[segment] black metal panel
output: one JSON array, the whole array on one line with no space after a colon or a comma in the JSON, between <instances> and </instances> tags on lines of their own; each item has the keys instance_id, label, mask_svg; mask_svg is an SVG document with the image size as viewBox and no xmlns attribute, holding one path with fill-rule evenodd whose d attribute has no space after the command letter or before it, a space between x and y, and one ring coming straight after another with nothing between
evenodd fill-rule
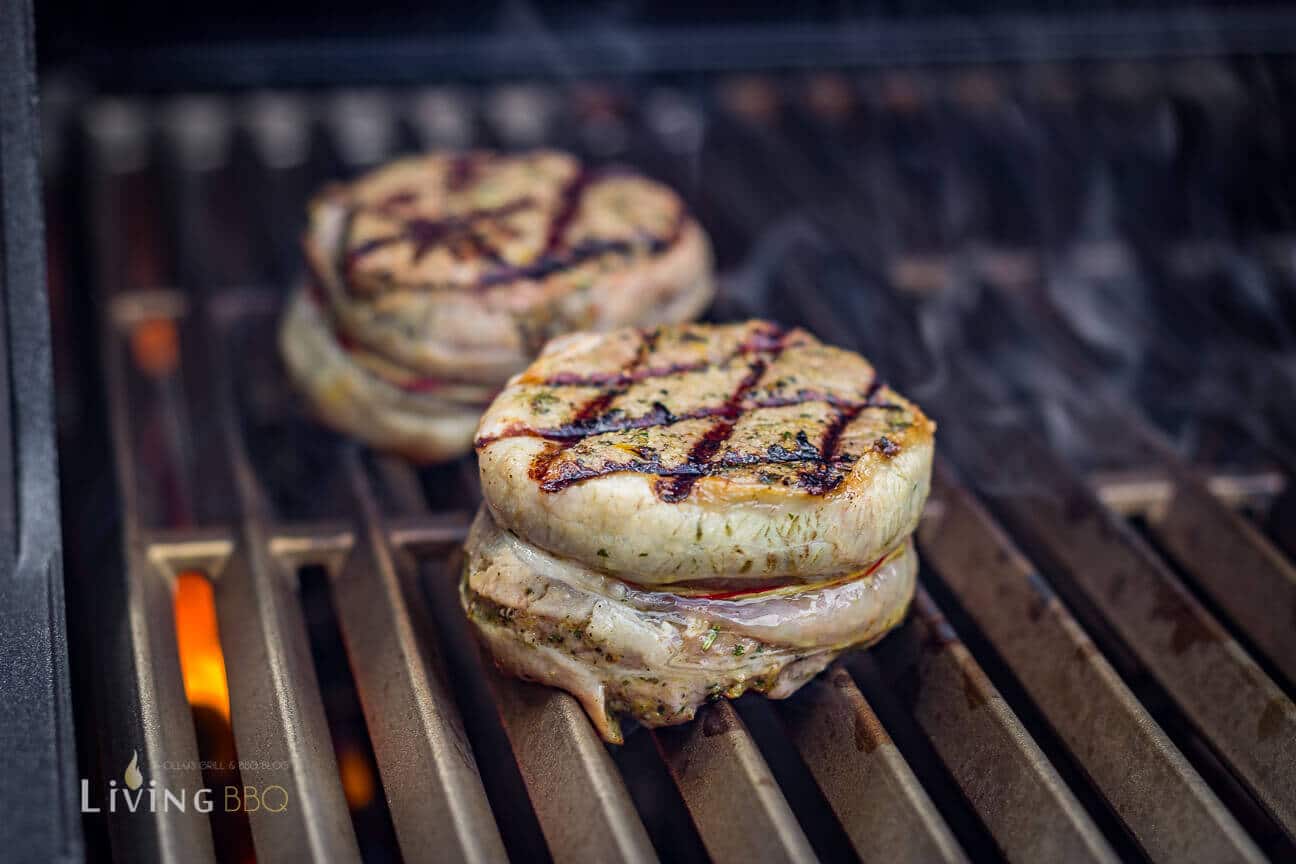
<instances>
[{"instance_id":1,"label":"black metal panel","mask_svg":"<svg viewBox=\"0 0 1296 864\"><path fill-rule=\"evenodd\" d=\"M0 9L0 344L5 365L0 380L0 611L0 808L0 856L9 861L70 861L82 859L65 626L50 340L45 283L31 9L28 0L7 0Z\"/></svg>"},{"instance_id":2,"label":"black metal panel","mask_svg":"<svg viewBox=\"0 0 1296 864\"><path fill-rule=\"evenodd\" d=\"M1286 53L1296 39L1296 18L1286 9L1264 7L1206 10L1193 7L1156 10L1083 4L1076 10L964 15L927 13L904 16L793 13L780 7L776 20L750 20L701 8L686 16L609 17L606 8L583 15L524 14L445 21L440 7L422 15L402 4L398 13L381 7L348 16L321 16L301 8L274 16L236 17L221 3L213 14L178 25L170 15L138 10L130 17L106 9L104 27L79 14L45 17L52 32L48 61L105 91L163 91L188 89L419 83L432 79L466 80L517 77L569 79L583 76L837 67L885 68L908 65Z\"/></svg>"}]
</instances>

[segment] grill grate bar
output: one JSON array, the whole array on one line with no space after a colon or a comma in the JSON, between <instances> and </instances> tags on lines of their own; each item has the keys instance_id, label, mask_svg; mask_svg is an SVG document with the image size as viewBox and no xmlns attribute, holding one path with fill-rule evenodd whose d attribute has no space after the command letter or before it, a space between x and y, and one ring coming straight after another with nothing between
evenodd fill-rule
<instances>
[{"instance_id":1,"label":"grill grate bar","mask_svg":"<svg viewBox=\"0 0 1296 864\"><path fill-rule=\"evenodd\" d=\"M1054 566L1076 581L1139 656L1139 660L1160 677L1192 720L1208 736L1267 809L1291 835L1292 791L1296 778L1276 766L1291 761L1293 709L1290 702L1155 557L1123 531L1057 455L1047 450L1026 429L968 422L967 401L1003 404L1001 393L986 393L985 385L994 379L982 370L974 374L968 358L950 371L959 385L927 399L933 411L955 429L946 439L965 467L983 477L996 477L1001 454L1007 453L1033 477L1046 478L1051 492L1043 498L1021 496L1002 490L992 497L998 511L1020 535L1041 534L1065 556L1030 550L1039 561ZM798 177L810 185L820 182L807 160L771 134L761 134L753 151L766 153L766 164L755 164L752 173ZM867 251L852 241L849 221L830 219L827 225L846 252L859 257ZM844 344L860 341L839 321L839 312L816 320L823 333L841 333ZM771 150L790 169L783 175L771 170ZM889 327L875 315L868 320L872 328ZM888 309L883 314L896 316L897 325L902 314ZM910 326L894 326L896 332L912 331ZM946 397L960 392L962 401Z\"/></svg>"},{"instance_id":2,"label":"grill grate bar","mask_svg":"<svg viewBox=\"0 0 1296 864\"><path fill-rule=\"evenodd\" d=\"M928 563L934 567L1006 661L1147 854L1155 860L1189 861L1264 860L1258 849L1144 709L1048 586L968 492L958 486L944 465L937 472L929 514L918 534Z\"/></svg>"},{"instance_id":3,"label":"grill grate bar","mask_svg":"<svg viewBox=\"0 0 1296 864\"><path fill-rule=\"evenodd\" d=\"M636 861L656 861L655 853L620 776L580 705L568 694L505 677L484 654L459 609L457 583L462 567L462 554L456 551L443 560L442 566L431 567L427 582L429 601L439 609L436 619L443 639L468 647L459 652L461 687L485 689L484 699L493 707L548 850L555 860L597 859ZM497 819L510 818L497 812Z\"/></svg>"},{"instance_id":4,"label":"grill grate bar","mask_svg":"<svg viewBox=\"0 0 1296 864\"><path fill-rule=\"evenodd\" d=\"M1296 757L1296 708L1138 538L1104 509L1089 490L1053 455L1033 442L1015 438L999 442L1025 455L1041 474L1054 478L1059 496L1027 500L988 493L993 509L1013 528L1033 558L1077 590L1098 609L1142 663L1157 677L1196 726L1291 837L1296 826L1296 777L1285 769Z\"/></svg>"},{"instance_id":5,"label":"grill grate bar","mask_svg":"<svg viewBox=\"0 0 1296 864\"><path fill-rule=\"evenodd\" d=\"M432 578L432 602L451 612L437 619L448 628L445 636L473 646L467 651L469 687L485 687L499 717L547 845L554 860L590 859L632 861L657 861L657 856L616 767L580 703L566 693L504 676L476 644L476 639L460 613L457 584L464 557L456 551Z\"/></svg>"},{"instance_id":6,"label":"grill grate bar","mask_svg":"<svg viewBox=\"0 0 1296 864\"><path fill-rule=\"evenodd\" d=\"M614 763L579 703L571 695L506 677L480 651L470 649L467 674L475 682L486 682L550 852L556 860L590 859L628 861L654 861L658 858ZM411 553L441 561L443 566L429 568L429 599L446 612L435 618L445 637L476 644L459 610L458 578L462 568L462 553L457 547L466 532L468 519L455 519L458 532L418 523L428 515L410 467L386 458L378 463L384 488L397 512L393 519L394 533ZM452 534L453 550L438 541Z\"/></svg>"},{"instance_id":7,"label":"grill grate bar","mask_svg":"<svg viewBox=\"0 0 1296 864\"><path fill-rule=\"evenodd\" d=\"M721 699L701 710L696 721L681 727L666 727L653 731L658 747L691 813L708 853L717 861L814 861L814 852L746 727L731 704Z\"/></svg>"},{"instance_id":8,"label":"grill grate bar","mask_svg":"<svg viewBox=\"0 0 1296 864\"><path fill-rule=\"evenodd\" d=\"M444 637L473 646L462 654L466 665L461 675L474 687L485 686L496 709L550 853L557 860L591 859L652 862L657 857L618 771L580 704L567 693L505 677L479 648L459 609L458 580L464 558L457 549L429 577L430 600L444 612L436 617Z\"/></svg>"},{"instance_id":9,"label":"grill grate bar","mask_svg":"<svg viewBox=\"0 0 1296 864\"><path fill-rule=\"evenodd\" d=\"M833 667L821 679L810 682L792 699L779 703L779 712L793 741L859 855L865 859L875 856L891 862L958 862L967 860L956 840L845 668Z\"/></svg>"},{"instance_id":10,"label":"grill grate bar","mask_svg":"<svg viewBox=\"0 0 1296 864\"><path fill-rule=\"evenodd\" d=\"M511 679L484 663L483 672L495 697L517 761L550 852L556 860L657 861L657 856L614 763L579 702L567 693Z\"/></svg>"},{"instance_id":11,"label":"grill grate bar","mask_svg":"<svg viewBox=\"0 0 1296 864\"><path fill-rule=\"evenodd\" d=\"M477 768L437 657L424 655L425 648L434 645L420 605L407 603L416 573L415 561L405 550L393 547L356 451L348 446L342 460L358 505L361 539L342 566L333 569L333 589L339 620L378 763L404 861L449 860L485 862L502 860L505 853ZM392 717L410 718L407 723L389 723Z\"/></svg>"},{"instance_id":12,"label":"grill grate bar","mask_svg":"<svg viewBox=\"0 0 1296 864\"><path fill-rule=\"evenodd\" d=\"M865 667L882 678L908 708L1009 861L1064 860L1115 861L1117 856L969 652L925 590L920 586L909 624L869 653L847 661L853 667Z\"/></svg>"},{"instance_id":13,"label":"grill grate bar","mask_svg":"<svg viewBox=\"0 0 1296 864\"><path fill-rule=\"evenodd\" d=\"M131 442L135 416L128 399L126 328L130 322L116 304L101 321L100 336L118 501L122 503L122 569L120 580L111 575L106 584L121 586L119 591L104 591L95 624L113 650L108 662L129 676L129 686L106 675L91 676L97 703L110 719L100 751L102 775L116 777L139 748L142 770L151 773L170 759L181 766L168 777L193 790L202 786L196 735L181 676L172 609L171 576L145 545L138 508L139 472ZM114 819L109 826L113 850L142 853L163 862L215 861L212 837L207 820L192 807L185 813L148 812L137 819ZM134 119L115 112L129 110L113 103L110 116L95 113L88 122L98 180L92 191L93 207L99 215L114 213L122 205L137 162L131 150L139 148L130 125ZM99 218L94 223L95 268L102 285L117 286L126 280L121 253L126 243L114 220ZM136 720L143 740L135 738L133 725L120 722L125 716ZM133 133L124 146L120 139L123 131Z\"/></svg>"},{"instance_id":14,"label":"grill grate bar","mask_svg":"<svg viewBox=\"0 0 1296 864\"><path fill-rule=\"evenodd\" d=\"M239 752L258 756L242 774L252 786L286 785L292 806L279 813L260 808L248 814L259 854L274 858L308 855L312 860L359 861L359 851L349 817L297 594L296 572L271 553L270 509L244 449L239 420L227 327L239 319L223 315L208 320L210 355L219 361L196 365L207 370L214 387L224 433L225 453L238 497L241 526L233 555L214 586L222 645L226 655L233 729ZM287 780L282 771L260 763L283 763L289 768Z\"/></svg>"},{"instance_id":15,"label":"grill grate bar","mask_svg":"<svg viewBox=\"0 0 1296 864\"><path fill-rule=\"evenodd\" d=\"M1164 510L1149 521L1152 533L1173 558L1229 617L1244 630L1248 638L1284 676L1289 687L1296 686L1296 625L1292 624L1296 609L1296 567L1241 515L1223 506L1199 479L1183 471L1174 480L1173 492Z\"/></svg>"},{"instance_id":16,"label":"grill grate bar","mask_svg":"<svg viewBox=\"0 0 1296 864\"><path fill-rule=\"evenodd\" d=\"M1088 415L1078 419L1076 426L1084 430L1091 452L1100 453L1108 441L1110 428L1126 429L1129 446L1140 464L1155 466L1168 480L1165 498L1147 512L1154 537L1224 613L1243 628L1249 641L1280 671L1290 685L1296 682L1296 627L1292 627L1292 614L1296 607L1296 569L1245 517L1226 506L1202 478L1182 463L1167 440L1127 407L1104 394L1100 375L1096 374L1076 335L1036 293L1027 299L1022 292L996 287L995 294L1012 314L1021 318L1021 327L1046 331L1048 338L1039 340L1041 350L1079 381L1089 381L1093 395Z\"/></svg>"}]
</instances>

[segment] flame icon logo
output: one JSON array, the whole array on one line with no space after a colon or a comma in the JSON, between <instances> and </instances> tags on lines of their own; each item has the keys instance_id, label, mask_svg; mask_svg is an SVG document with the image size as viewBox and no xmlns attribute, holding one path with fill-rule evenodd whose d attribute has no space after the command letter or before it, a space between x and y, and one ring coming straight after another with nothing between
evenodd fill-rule
<instances>
[{"instance_id":1,"label":"flame icon logo","mask_svg":"<svg viewBox=\"0 0 1296 864\"><path fill-rule=\"evenodd\" d=\"M125 785L132 791L136 790L143 784L143 777L138 766L138 756L137 751L132 751L132 758L126 768L124 775Z\"/></svg>"}]
</instances>

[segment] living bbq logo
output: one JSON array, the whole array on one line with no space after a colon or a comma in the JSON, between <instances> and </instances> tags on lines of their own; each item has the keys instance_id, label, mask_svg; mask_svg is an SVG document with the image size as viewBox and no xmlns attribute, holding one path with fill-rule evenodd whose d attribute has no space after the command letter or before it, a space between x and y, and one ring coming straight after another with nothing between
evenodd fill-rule
<instances>
[{"instance_id":1,"label":"living bbq logo","mask_svg":"<svg viewBox=\"0 0 1296 864\"><path fill-rule=\"evenodd\" d=\"M289 808L289 794L285 787L276 784L262 785L228 785L218 788L204 786L191 790L185 787L173 788L160 785L156 779L146 780L140 767L137 751L133 751L132 756L123 773L123 781L120 785L116 779L109 779L104 795L92 801L90 780L81 778L81 813L186 812L191 809L206 815L219 807L226 812L258 812L282 813ZM200 763L164 763L164 769L181 770L194 767L222 767ZM238 763L240 768L262 767L251 764Z\"/></svg>"}]
</instances>

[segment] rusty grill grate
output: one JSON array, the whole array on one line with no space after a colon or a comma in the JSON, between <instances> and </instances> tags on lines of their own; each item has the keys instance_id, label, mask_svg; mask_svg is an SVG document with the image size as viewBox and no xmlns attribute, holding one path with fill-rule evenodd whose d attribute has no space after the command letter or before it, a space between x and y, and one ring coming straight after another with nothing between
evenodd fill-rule
<instances>
[{"instance_id":1,"label":"rusty grill grate","mask_svg":"<svg viewBox=\"0 0 1296 864\"><path fill-rule=\"evenodd\" d=\"M1215 313L1184 296L1165 331L1140 345L1143 378L1120 390L1043 275L1122 284L1150 266L1124 233L1086 234L1066 190L1072 170L1143 164L1123 130L1191 93L1231 116L1249 116L1235 68L1207 61L1172 69L1111 66L1021 83L987 70L895 75L865 82L838 75L725 79L699 93L668 85L643 91L593 84L399 92L377 91L88 102L66 117L84 164L51 179L52 251L70 257L79 234L68 207L84 206L85 272L97 302L58 317L95 319L97 354L63 325L62 371L96 368L106 397L113 489L69 504L112 556L74 560L74 647L83 761L114 777L136 749L147 771L203 759L178 656L171 597L178 574L199 571L211 579L228 678L231 726L245 784L285 786L291 807L247 814L252 843L260 860L578 860L883 860L887 861L1278 860L1296 854L1296 570L1285 553L1286 452L1279 446L1291 406L1263 404L1278 432L1227 451L1239 459L1189 464L1166 440L1181 416L1133 410L1130 399L1193 370L1194 342L1171 336ZM275 314L296 270L293 232L306 194L321 180L416 146L541 143L632 162L682 188L712 232L727 279L719 315L773 315L868 354L941 423L938 475L919 536L925 570L911 619L874 650L839 664L788 702L716 702L689 726L633 733L624 749L605 748L572 697L500 677L476 650L455 599L456 550L478 498L469 462L423 472L363 452L312 426L290 394L275 360ZM332 702L314 657L300 588L302 571L324 572L393 846L375 845L349 806ZM208 817L193 811L110 819L102 829L120 860L203 861L218 857ZM1157 261L1196 272L1233 261L1219 240L1167 228ZM1249 258L1290 299L1295 232L1263 226ZM103 471L91 445L65 452L71 487ZM1089 117L1108 150L1072 152ZM202 786L198 767L166 773L166 785ZM1176 76L1225 85L1174 91ZM66 285L55 271L54 302L71 304Z\"/></svg>"}]
</instances>

